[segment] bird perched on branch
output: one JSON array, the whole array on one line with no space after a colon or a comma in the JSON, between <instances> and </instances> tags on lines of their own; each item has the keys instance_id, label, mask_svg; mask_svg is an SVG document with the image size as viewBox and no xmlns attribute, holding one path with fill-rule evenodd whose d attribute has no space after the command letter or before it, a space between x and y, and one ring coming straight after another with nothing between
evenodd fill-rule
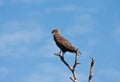
<instances>
[{"instance_id":1,"label":"bird perched on branch","mask_svg":"<svg viewBox=\"0 0 120 82\"><path fill-rule=\"evenodd\" d=\"M74 53L77 55L81 54L79 50L72 45L68 40L61 36L60 31L58 29L54 29L52 32L52 34L54 38L54 40L56 44L60 49L60 54L62 50L63 55L62 53L63 56L65 52L69 52Z\"/></svg>"}]
</instances>

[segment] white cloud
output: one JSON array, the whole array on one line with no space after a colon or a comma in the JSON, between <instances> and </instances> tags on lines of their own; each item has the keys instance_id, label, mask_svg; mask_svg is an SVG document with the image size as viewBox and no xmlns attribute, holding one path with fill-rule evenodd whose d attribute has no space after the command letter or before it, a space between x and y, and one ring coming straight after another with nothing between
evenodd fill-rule
<instances>
[{"instance_id":1,"label":"white cloud","mask_svg":"<svg viewBox=\"0 0 120 82\"><path fill-rule=\"evenodd\" d=\"M33 31L23 31L6 34L0 36L0 43L1 47L0 48L1 52L1 56L5 56L5 54L7 54L13 56L18 56L19 53L19 56L21 52L21 54L24 53L31 52L29 50L31 49L29 47L33 45L31 44L35 44L36 41L41 41L44 37L44 33L43 33L39 31L35 30Z\"/></svg>"},{"instance_id":2,"label":"white cloud","mask_svg":"<svg viewBox=\"0 0 120 82\"><path fill-rule=\"evenodd\" d=\"M27 23L23 22L11 21L13 22L8 22L3 24L2 26L1 24L1 29L0 40L0 44L15 44L24 43L28 43L32 42L36 40L42 40L42 37L43 39L46 35L42 28L40 28L38 27L42 27L38 25L30 22Z\"/></svg>"},{"instance_id":3,"label":"white cloud","mask_svg":"<svg viewBox=\"0 0 120 82\"><path fill-rule=\"evenodd\" d=\"M42 39L44 35L42 32L35 30L33 31L25 31L15 32L7 34L4 34L0 36L1 41L0 42L5 43L16 43L23 42L28 43L36 39Z\"/></svg>"},{"instance_id":4,"label":"white cloud","mask_svg":"<svg viewBox=\"0 0 120 82\"><path fill-rule=\"evenodd\" d=\"M14 57L18 57L24 54L26 54L27 56L27 54L31 56L33 53L37 54L39 53L36 53L40 51L37 49L35 49L31 46L36 46L36 48L38 48L41 47L41 45L39 45L39 47L38 46L38 44L41 44L44 45L41 43L45 41L44 40L47 36L46 32L41 28L39 27L42 27L38 25L30 22L30 23L14 22L8 22L10 23L5 23L5 24L1 26L0 42L1 47L0 45L0 49L1 53L0 56L7 56Z\"/></svg>"},{"instance_id":5,"label":"white cloud","mask_svg":"<svg viewBox=\"0 0 120 82\"><path fill-rule=\"evenodd\" d=\"M39 30L44 30L41 28L44 28L40 25L42 24L39 24L33 21L6 21L6 22L2 24L0 29L2 29L0 31L6 33L4 32L8 33L11 32L9 33L19 31L23 30L21 31L25 30L23 31L28 30L36 30L34 29Z\"/></svg>"}]
</instances>

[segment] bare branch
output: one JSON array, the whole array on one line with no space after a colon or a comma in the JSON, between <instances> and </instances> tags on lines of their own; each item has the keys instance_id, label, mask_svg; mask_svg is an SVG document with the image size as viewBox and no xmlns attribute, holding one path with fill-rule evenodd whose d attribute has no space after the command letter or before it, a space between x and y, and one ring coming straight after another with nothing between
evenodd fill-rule
<instances>
[{"instance_id":1,"label":"bare branch","mask_svg":"<svg viewBox=\"0 0 120 82\"><path fill-rule=\"evenodd\" d=\"M74 82L77 82L77 77L75 71L76 67L79 63L78 62L78 55L75 55L75 59L72 72L74 80Z\"/></svg>"},{"instance_id":2,"label":"bare branch","mask_svg":"<svg viewBox=\"0 0 120 82\"><path fill-rule=\"evenodd\" d=\"M55 53L54 55L58 56L61 60L69 69L70 70L72 70L72 67L64 60L64 56L59 53Z\"/></svg>"},{"instance_id":3,"label":"bare branch","mask_svg":"<svg viewBox=\"0 0 120 82\"><path fill-rule=\"evenodd\" d=\"M94 70L94 57L91 57L91 61L92 59L90 69L89 79L88 82L92 82L92 78Z\"/></svg>"},{"instance_id":4,"label":"bare branch","mask_svg":"<svg viewBox=\"0 0 120 82\"><path fill-rule=\"evenodd\" d=\"M75 70L76 72L76 68L79 63L78 62L78 55L75 55L75 59L73 67L69 65L65 59L64 60L64 56L59 53L56 53L58 54L54 54L59 57L63 63L67 66L72 73L73 77L70 77L70 79L74 82L78 82L77 76Z\"/></svg>"}]
</instances>

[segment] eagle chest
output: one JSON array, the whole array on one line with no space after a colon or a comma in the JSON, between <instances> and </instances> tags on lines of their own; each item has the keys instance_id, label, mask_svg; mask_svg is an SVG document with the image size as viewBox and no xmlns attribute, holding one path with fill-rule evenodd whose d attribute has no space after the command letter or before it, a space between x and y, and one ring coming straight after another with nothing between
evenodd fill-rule
<instances>
[{"instance_id":1,"label":"eagle chest","mask_svg":"<svg viewBox=\"0 0 120 82\"><path fill-rule=\"evenodd\" d=\"M68 51L67 50L67 47L66 49L63 39L62 41L62 37L54 37L54 39L56 43L57 46L64 52Z\"/></svg>"}]
</instances>

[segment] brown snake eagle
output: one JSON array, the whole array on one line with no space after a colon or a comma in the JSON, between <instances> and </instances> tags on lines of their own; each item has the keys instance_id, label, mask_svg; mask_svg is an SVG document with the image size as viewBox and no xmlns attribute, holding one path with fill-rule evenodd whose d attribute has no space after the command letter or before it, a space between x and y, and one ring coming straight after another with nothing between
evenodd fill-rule
<instances>
[{"instance_id":1,"label":"brown snake eagle","mask_svg":"<svg viewBox=\"0 0 120 82\"><path fill-rule=\"evenodd\" d=\"M60 54L62 50L62 54L63 56L65 52L69 52L74 53L77 55L81 54L81 52L68 41L68 40L61 36L60 31L58 29L54 29L52 32L53 37L56 44L60 49L60 53L59 51Z\"/></svg>"}]
</instances>

